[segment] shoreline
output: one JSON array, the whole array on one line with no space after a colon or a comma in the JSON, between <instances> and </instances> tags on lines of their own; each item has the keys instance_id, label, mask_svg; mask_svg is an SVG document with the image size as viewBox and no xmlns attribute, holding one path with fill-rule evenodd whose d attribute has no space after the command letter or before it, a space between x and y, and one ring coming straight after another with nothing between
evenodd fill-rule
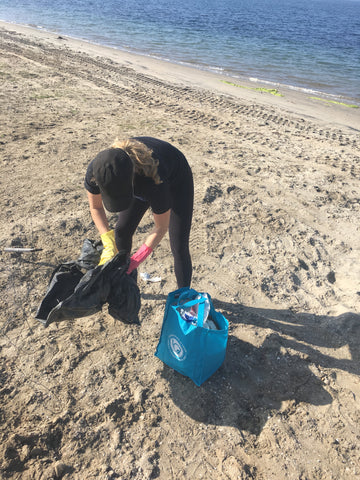
<instances>
[{"instance_id":1,"label":"shoreline","mask_svg":"<svg viewBox=\"0 0 360 480\"><path fill-rule=\"evenodd\" d=\"M263 84L268 85L272 88L278 88L295 91L309 95L336 100L344 104L360 106L360 99L358 95L353 95L344 93L332 93L323 91L317 88L315 83L313 86L304 86L287 83L285 81L268 79L265 73L261 74L259 73L254 75L249 73L245 74L240 72L233 71L229 68L218 67L207 63L195 63L189 62L180 58L169 58L154 53L141 51L134 47L118 46L114 44L108 43L103 39L105 43L98 43L95 39L78 37L69 33L61 33L61 31L49 29L40 25L32 24L19 24L4 20L5 23L32 28L36 30L66 37L66 38L85 42L102 47L118 50L127 53L146 57L164 62L211 73L217 74L247 82L254 84ZM271 78L271 71L268 72ZM329 85L330 90L333 88Z\"/></svg>"},{"instance_id":2,"label":"shoreline","mask_svg":"<svg viewBox=\"0 0 360 480\"><path fill-rule=\"evenodd\" d=\"M137 72L152 76L160 80L202 89L208 89L218 94L232 97L248 101L252 101L272 107L278 107L289 113L302 116L324 125L341 128L346 127L353 131L360 131L360 108L353 108L353 104L337 101L328 94L313 91L309 92L302 91L290 86L279 86L275 88L268 82L259 80L255 82L245 78L241 79L223 74L201 69L148 56L94 43L84 40L55 33L39 28L0 21L0 29L8 33L15 32L32 38L51 42L56 48L67 48L87 54L110 59L121 64L129 66Z\"/></svg>"}]
</instances>

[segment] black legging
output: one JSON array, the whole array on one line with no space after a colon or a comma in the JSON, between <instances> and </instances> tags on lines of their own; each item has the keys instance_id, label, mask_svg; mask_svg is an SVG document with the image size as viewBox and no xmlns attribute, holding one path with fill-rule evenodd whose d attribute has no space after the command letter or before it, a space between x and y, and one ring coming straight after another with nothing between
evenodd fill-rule
<instances>
[{"instance_id":1,"label":"black legging","mask_svg":"<svg viewBox=\"0 0 360 480\"><path fill-rule=\"evenodd\" d=\"M171 188L172 202L169 227L169 234L170 244L174 260L174 267L178 288L189 287L191 283L192 273L192 266L191 257L189 249L189 241L193 211L194 191L193 180L190 166L187 170L182 176L181 180ZM132 238L142 218L149 207L149 203L135 198L128 210L120 212L115 227L115 237L118 250L125 250L130 254L132 246Z\"/></svg>"}]
</instances>

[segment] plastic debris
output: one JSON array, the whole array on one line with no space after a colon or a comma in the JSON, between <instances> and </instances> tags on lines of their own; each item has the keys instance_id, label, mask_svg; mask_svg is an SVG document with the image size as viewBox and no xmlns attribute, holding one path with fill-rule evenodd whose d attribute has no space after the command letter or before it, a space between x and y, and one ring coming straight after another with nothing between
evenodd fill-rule
<instances>
[{"instance_id":1,"label":"plastic debris","mask_svg":"<svg viewBox=\"0 0 360 480\"><path fill-rule=\"evenodd\" d=\"M143 272L140 274L141 279L145 281L146 282L153 282L151 283L161 282L161 277L151 276L149 273Z\"/></svg>"}]
</instances>

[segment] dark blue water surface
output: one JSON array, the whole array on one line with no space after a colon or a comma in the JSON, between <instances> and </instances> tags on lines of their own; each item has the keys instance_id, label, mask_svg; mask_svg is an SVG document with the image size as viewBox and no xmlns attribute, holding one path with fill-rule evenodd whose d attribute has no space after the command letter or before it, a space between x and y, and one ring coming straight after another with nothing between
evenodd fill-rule
<instances>
[{"instance_id":1,"label":"dark blue water surface","mask_svg":"<svg viewBox=\"0 0 360 480\"><path fill-rule=\"evenodd\" d=\"M360 0L165 0L27 0L0 0L0 20L29 25L124 50L135 52L226 74L240 78L248 78L320 92L360 102Z\"/></svg>"}]
</instances>

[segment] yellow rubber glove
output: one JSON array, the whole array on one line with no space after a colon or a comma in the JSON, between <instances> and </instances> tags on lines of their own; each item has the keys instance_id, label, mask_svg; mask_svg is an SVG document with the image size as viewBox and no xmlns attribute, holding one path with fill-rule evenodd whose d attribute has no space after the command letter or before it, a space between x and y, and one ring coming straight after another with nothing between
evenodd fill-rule
<instances>
[{"instance_id":1,"label":"yellow rubber glove","mask_svg":"<svg viewBox=\"0 0 360 480\"><path fill-rule=\"evenodd\" d=\"M114 230L111 230L101 235L101 240L104 247L104 248L101 255L100 261L98 265L102 265L113 258L118 252L115 241L115 237Z\"/></svg>"}]
</instances>

